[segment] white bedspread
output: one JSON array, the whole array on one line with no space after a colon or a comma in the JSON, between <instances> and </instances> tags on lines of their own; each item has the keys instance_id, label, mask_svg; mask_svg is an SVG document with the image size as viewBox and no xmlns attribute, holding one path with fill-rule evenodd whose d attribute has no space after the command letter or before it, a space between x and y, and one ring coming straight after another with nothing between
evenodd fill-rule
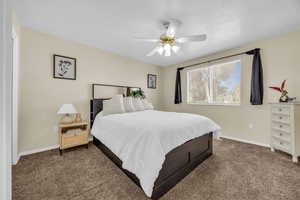
<instances>
[{"instance_id":1,"label":"white bedspread","mask_svg":"<svg viewBox=\"0 0 300 200\"><path fill-rule=\"evenodd\" d=\"M101 113L96 116L92 130L92 135L99 139L104 144L116 155L121 159L123 163L122 167L133 173L139 178L141 186L148 197L151 197L154 183L158 176L161 169L167 153L178 146L192 139L203 135L209 132L215 132L221 129L219 126L211 120L205 117L198 115L181 113L156 111L151 110L136 112L110 115L102 117Z\"/></svg>"}]
</instances>

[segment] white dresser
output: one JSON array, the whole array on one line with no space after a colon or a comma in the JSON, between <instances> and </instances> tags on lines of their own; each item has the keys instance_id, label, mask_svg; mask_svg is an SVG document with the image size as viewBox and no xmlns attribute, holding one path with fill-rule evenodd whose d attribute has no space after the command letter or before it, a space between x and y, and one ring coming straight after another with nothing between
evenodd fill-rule
<instances>
[{"instance_id":1,"label":"white dresser","mask_svg":"<svg viewBox=\"0 0 300 200\"><path fill-rule=\"evenodd\" d=\"M271 141L270 145L273 152L275 149L283 151L292 155L293 162L298 162L298 156L300 156L300 103L271 103Z\"/></svg>"}]
</instances>

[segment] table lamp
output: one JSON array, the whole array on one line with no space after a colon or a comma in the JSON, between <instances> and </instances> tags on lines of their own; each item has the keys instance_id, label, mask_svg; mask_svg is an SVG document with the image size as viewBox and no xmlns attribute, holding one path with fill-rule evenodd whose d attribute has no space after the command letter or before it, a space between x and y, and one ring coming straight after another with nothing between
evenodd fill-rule
<instances>
[{"instance_id":1,"label":"table lamp","mask_svg":"<svg viewBox=\"0 0 300 200\"><path fill-rule=\"evenodd\" d=\"M59 122L65 124L72 123L74 121L73 117L71 117L72 114L76 114L78 113L74 106L72 105L74 104L63 104L60 108L58 112L57 113L57 114L62 115L64 116L61 118L61 122Z\"/></svg>"}]
</instances>

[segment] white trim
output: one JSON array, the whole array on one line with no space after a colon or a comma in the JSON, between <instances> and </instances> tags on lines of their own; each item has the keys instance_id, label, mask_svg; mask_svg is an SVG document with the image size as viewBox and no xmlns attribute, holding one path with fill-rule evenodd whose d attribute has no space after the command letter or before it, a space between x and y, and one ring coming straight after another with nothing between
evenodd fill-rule
<instances>
[{"instance_id":1,"label":"white trim","mask_svg":"<svg viewBox=\"0 0 300 200\"><path fill-rule=\"evenodd\" d=\"M197 102L187 102L187 104L192 105L198 105L213 106L235 106L237 107L241 105L240 103L235 103L237 104L231 103L213 103Z\"/></svg>"},{"instance_id":2,"label":"white trim","mask_svg":"<svg viewBox=\"0 0 300 200\"><path fill-rule=\"evenodd\" d=\"M19 158L23 156L24 156L28 155L42 152L51 150L56 149L60 148L59 147L59 145L52 145L54 146L50 146L43 148L31 150L19 153Z\"/></svg>"},{"instance_id":3,"label":"white trim","mask_svg":"<svg viewBox=\"0 0 300 200\"><path fill-rule=\"evenodd\" d=\"M227 136L222 136L221 134L220 138L222 138L236 141L250 144L261 146L266 147L270 147L270 146L269 144L265 144L257 142L246 140L233 137Z\"/></svg>"},{"instance_id":4,"label":"white trim","mask_svg":"<svg viewBox=\"0 0 300 200\"><path fill-rule=\"evenodd\" d=\"M59 148L59 144L51 146L50 146L43 148L31 150L19 153L18 157L18 161L22 156L30 155L33 154L47 151L57 149ZM94 140L93 139L91 136L89 139L90 142Z\"/></svg>"},{"instance_id":5,"label":"white trim","mask_svg":"<svg viewBox=\"0 0 300 200\"><path fill-rule=\"evenodd\" d=\"M12 180L11 173L11 150L12 119L12 54L11 27L11 1L7 0L0 0L0 53L0 106L0 169L0 200L11 200L12 196L11 187Z\"/></svg>"},{"instance_id":6,"label":"white trim","mask_svg":"<svg viewBox=\"0 0 300 200\"><path fill-rule=\"evenodd\" d=\"M19 161L21 157L19 153L17 156L16 154L16 156L12 162L13 165L16 165Z\"/></svg>"},{"instance_id":7,"label":"white trim","mask_svg":"<svg viewBox=\"0 0 300 200\"><path fill-rule=\"evenodd\" d=\"M18 88L19 82L19 39L16 31L14 27L12 28L13 48L13 72L12 93L12 104L13 102L12 109L13 114L12 125L12 162L14 165L18 163L19 158L18 153L18 117L18 100L19 86Z\"/></svg>"}]
</instances>

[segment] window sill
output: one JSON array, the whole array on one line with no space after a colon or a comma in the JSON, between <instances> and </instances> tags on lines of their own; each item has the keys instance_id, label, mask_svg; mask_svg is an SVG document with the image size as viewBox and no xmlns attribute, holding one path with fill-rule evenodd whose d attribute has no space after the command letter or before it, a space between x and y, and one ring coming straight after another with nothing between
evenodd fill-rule
<instances>
[{"instance_id":1,"label":"window sill","mask_svg":"<svg viewBox=\"0 0 300 200\"><path fill-rule=\"evenodd\" d=\"M240 104L236 104L224 103L199 103L187 102L187 104L192 105L196 105L211 106L240 106Z\"/></svg>"}]
</instances>

